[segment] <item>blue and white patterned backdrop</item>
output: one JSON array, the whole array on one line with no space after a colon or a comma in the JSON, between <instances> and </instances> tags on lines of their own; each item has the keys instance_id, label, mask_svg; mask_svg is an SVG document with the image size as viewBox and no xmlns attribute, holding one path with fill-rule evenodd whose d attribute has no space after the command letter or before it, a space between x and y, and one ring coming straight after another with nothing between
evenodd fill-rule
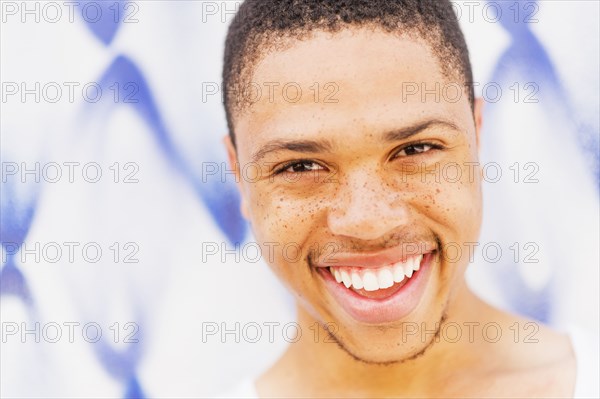
<instances>
[{"instance_id":1,"label":"blue and white patterned backdrop","mask_svg":"<svg viewBox=\"0 0 600 399\"><path fill-rule=\"evenodd\" d=\"M236 1L7 1L1 0L1 227L0 316L2 324L0 387L1 397L188 397L210 395L267 366L283 349L286 341L206 340L206 329L245 323L286 322L294 318L292 300L253 251L251 232L241 217L234 179L225 166L225 152L221 140L227 132L219 87L223 46L227 25L240 3ZM599 229L599 5L597 1L460 1L454 4L470 48L478 94L486 99L481 161L489 165L484 191L485 209L481 243L495 243L477 251L467 278L476 291L491 302L562 329L575 323L598 333Z\"/></svg>"}]
</instances>

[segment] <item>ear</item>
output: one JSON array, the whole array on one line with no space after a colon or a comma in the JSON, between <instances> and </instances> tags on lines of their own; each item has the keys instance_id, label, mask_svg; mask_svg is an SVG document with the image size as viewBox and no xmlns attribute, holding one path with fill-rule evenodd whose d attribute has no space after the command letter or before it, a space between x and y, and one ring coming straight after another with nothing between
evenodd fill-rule
<instances>
[{"instance_id":1,"label":"ear","mask_svg":"<svg viewBox=\"0 0 600 399\"><path fill-rule=\"evenodd\" d=\"M476 134L476 141L478 152L480 149L480 136L482 128L483 118L483 111L485 103L483 98L477 97L474 101L474 118Z\"/></svg>"},{"instance_id":2,"label":"ear","mask_svg":"<svg viewBox=\"0 0 600 399\"><path fill-rule=\"evenodd\" d=\"M240 203L240 210L243 216L247 220L249 220L249 215L248 208L245 191L241 177L239 162L237 156L237 151L229 135L226 135L222 141L226 148L228 157L229 167L234 171L236 184L240 193L241 202Z\"/></svg>"}]
</instances>

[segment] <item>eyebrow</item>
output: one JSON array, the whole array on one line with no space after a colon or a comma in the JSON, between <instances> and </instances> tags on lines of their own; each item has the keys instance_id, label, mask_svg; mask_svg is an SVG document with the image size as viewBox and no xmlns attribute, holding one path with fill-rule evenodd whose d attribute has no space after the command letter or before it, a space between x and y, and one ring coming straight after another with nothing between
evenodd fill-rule
<instances>
[{"instance_id":1,"label":"eyebrow","mask_svg":"<svg viewBox=\"0 0 600 399\"><path fill-rule=\"evenodd\" d=\"M385 142L391 142L403 140L418 134L424 131L433 127L439 127L453 130L457 131L461 131L457 125L451 121L439 119L435 119L422 122L419 122L413 125L406 127L394 130L384 133L383 137Z\"/></svg>"},{"instance_id":2,"label":"eyebrow","mask_svg":"<svg viewBox=\"0 0 600 399\"><path fill-rule=\"evenodd\" d=\"M257 162L269 153L285 150L290 151L304 153L331 152L333 146L328 140L290 140L276 139L266 144L252 156L252 161Z\"/></svg>"},{"instance_id":3,"label":"eyebrow","mask_svg":"<svg viewBox=\"0 0 600 399\"><path fill-rule=\"evenodd\" d=\"M334 147L330 141L326 140L295 140L275 139L266 144L253 154L252 159L253 162L258 162L268 154L273 152L284 151L290 151L304 153L331 152ZM433 127L437 127L448 128L456 131L460 131L456 124L448 120L436 119L416 123L413 125L383 133L382 137L385 142L392 142L404 140Z\"/></svg>"}]
</instances>

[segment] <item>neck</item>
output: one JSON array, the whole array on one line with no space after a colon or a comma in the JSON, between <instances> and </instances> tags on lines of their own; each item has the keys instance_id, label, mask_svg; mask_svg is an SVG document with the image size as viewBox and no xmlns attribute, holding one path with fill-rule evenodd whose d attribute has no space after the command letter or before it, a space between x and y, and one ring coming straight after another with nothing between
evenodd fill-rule
<instances>
[{"instance_id":1,"label":"neck","mask_svg":"<svg viewBox=\"0 0 600 399\"><path fill-rule=\"evenodd\" d=\"M452 340L444 339L443 335L429 346L423 354L413 359L400 359L396 362L383 364L369 363L356 359L332 339L320 323L300 306L298 306L298 320L303 336L295 343L291 345L280 360L264 377L273 377L270 381L276 381L282 387L299 392L339 395L345 392L370 396L376 396L404 392L408 395L422 395L428 392L439 392L439 386L445 384L451 373L455 376L457 369L470 369L481 350L483 343L466 338L469 323L485 324L484 320L490 320L491 309L473 294L464 282L453 299L448 305L446 323L456 323L461 327L462 339L455 341L456 329L452 330ZM261 386L262 377L257 386Z\"/></svg>"}]
</instances>

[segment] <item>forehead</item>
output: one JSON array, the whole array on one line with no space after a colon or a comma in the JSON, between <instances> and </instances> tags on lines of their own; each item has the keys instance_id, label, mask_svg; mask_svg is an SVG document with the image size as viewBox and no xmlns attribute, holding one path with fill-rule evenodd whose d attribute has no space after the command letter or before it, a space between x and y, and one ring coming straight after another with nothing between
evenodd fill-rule
<instances>
[{"instance_id":1,"label":"forehead","mask_svg":"<svg viewBox=\"0 0 600 399\"><path fill-rule=\"evenodd\" d=\"M284 49L269 52L255 65L251 82L255 102L240 112L236 119L236 138L240 147L246 143L251 146L265 140L284 137L309 138L342 132L348 137L354 132L359 135L370 132L400 128L427 118L452 120L458 126L467 122L471 114L468 99L461 85L442 73L438 58L424 40L375 30L347 29L336 33L318 32L303 40L292 40Z\"/></svg>"}]
</instances>

